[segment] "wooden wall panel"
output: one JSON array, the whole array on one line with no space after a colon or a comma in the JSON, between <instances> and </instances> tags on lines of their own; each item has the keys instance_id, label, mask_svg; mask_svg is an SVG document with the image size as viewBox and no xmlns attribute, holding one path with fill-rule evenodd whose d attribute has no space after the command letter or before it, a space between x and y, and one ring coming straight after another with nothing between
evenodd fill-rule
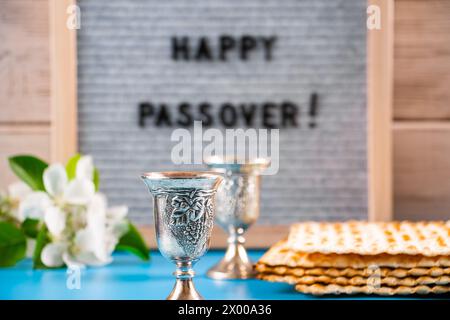
<instances>
[{"instance_id":1,"label":"wooden wall panel","mask_svg":"<svg viewBox=\"0 0 450 320\"><path fill-rule=\"evenodd\" d=\"M2 125L0 128L0 190L4 189L7 185L16 180L8 165L7 158L12 155L21 153L32 154L40 157L46 160L50 159L50 135L48 126L28 126Z\"/></svg>"},{"instance_id":2,"label":"wooden wall panel","mask_svg":"<svg viewBox=\"0 0 450 320\"><path fill-rule=\"evenodd\" d=\"M395 202L394 207L395 219L411 219L415 220L426 219L450 219L450 125L444 124L423 124L412 123L408 124L396 124L394 131L394 188Z\"/></svg>"},{"instance_id":3,"label":"wooden wall panel","mask_svg":"<svg viewBox=\"0 0 450 320\"><path fill-rule=\"evenodd\" d=\"M395 6L394 87L394 118L399 120L412 119L416 120L439 119L450 120L450 0L395 0Z\"/></svg>"},{"instance_id":4,"label":"wooden wall panel","mask_svg":"<svg viewBox=\"0 0 450 320\"><path fill-rule=\"evenodd\" d=\"M77 29L70 29L66 26L67 20L67 8L76 3L76 0L48 0L50 31L50 64L48 68L51 70L51 90L52 94L51 99L51 157L53 161L58 161L65 162L77 152L78 144L77 140L78 136L77 125L77 76L76 41Z\"/></svg>"},{"instance_id":5,"label":"wooden wall panel","mask_svg":"<svg viewBox=\"0 0 450 320\"><path fill-rule=\"evenodd\" d=\"M418 220L425 219L450 219L450 121L450 42L450 0L395 0L394 81L394 157L394 218Z\"/></svg>"},{"instance_id":6,"label":"wooden wall panel","mask_svg":"<svg viewBox=\"0 0 450 320\"><path fill-rule=\"evenodd\" d=\"M0 9L0 123L11 122L49 122L50 118L49 75L49 43L48 4L47 0L1 0Z\"/></svg>"},{"instance_id":7,"label":"wooden wall panel","mask_svg":"<svg viewBox=\"0 0 450 320\"><path fill-rule=\"evenodd\" d=\"M394 4L393 0L370 0L368 4L379 6L381 10L382 20L381 30L368 30L367 49L368 65L367 69L368 125L368 159L369 181L369 221L388 221L392 219L392 207L393 203L392 194L392 133L391 128L392 122L393 50Z\"/></svg>"},{"instance_id":8,"label":"wooden wall panel","mask_svg":"<svg viewBox=\"0 0 450 320\"><path fill-rule=\"evenodd\" d=\"M8 167L7 158L12 155L20 153L34 154L47 160L50 158L50 79L49 56L49 13L48 0L1 0L0 5L0 191L16 179Z\"/></svg>"}]
</instances>

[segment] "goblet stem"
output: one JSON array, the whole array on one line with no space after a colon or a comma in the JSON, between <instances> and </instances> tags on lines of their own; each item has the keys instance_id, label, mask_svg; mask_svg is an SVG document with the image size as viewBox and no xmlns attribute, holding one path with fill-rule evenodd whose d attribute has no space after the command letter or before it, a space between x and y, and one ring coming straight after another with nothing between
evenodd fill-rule
<instances>
[{"instance_id":1,"label":"goblet stem","mask_svg":"<svg viewBox=\"0 0 450 320\"><path fill-rule=\"evenodd\" d=\"M253 265L244 246L245 239L241 233L233 232L229 235L228 242L228 246L224 258L215 266L208 271L208 276L214 279L243 279L252 278L254 275Z\"/></svg>"},{"instance_id":2,"label":"goblet stem","mask_svg":"<svg viewBox=\"0 0 450 320\"><path fill-rule=\"evenodd\" d=\"M176 277L176 282L174 287L172 291L167 298L167 300L203 300L204 298L199 294L194 285L193 280L195 273L193 269L193 261L177 261L176 264L177 268L174 274Z\"/></svg>"}]
</instances>

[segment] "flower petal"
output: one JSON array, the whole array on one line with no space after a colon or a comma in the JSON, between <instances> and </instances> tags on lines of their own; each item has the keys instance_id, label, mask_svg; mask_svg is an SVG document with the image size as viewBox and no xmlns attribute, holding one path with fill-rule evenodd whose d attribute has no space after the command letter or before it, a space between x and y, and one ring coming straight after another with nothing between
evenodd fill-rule
<instances>
[{"instance_id":1,"label":"flower petal","mask_svg":"<svg viewBox=\"0 0 450 320\"><path fill-rule=\"evenodd\" d=\"M91 250L99 259L103 259L106 255L105 250L105 237L107 224L106 217L106 209L107 207L106 198L102 193L97 193L93 198L88 207L86 215L87 228L93 235L94 240L92 244Z\"/></svg>"},{"instance_id":2,"label":"flower petal","mask_svg":"<svg viewBox=\"0 0 450 320\"><path fill-rule=\"evenodd\" d=\"M112 262L112 257L110 256L106 257L106 259L98 259L98 258L94 253L90 252L81 252L76 255L76 260L84 264L90 265L93 266L102 266L108 264Z\"/></svg>"},{"instance_id":3,"label":"flower petal","mask_svg":"<svg viewBox=\"0 0 450 320\"><path fill-rule=\"evenodd\" d=\"M93 160L91 156L83 156L78 160L76 168L76 178L86 179L92 181L93 179L94 169Z\"/></svg>"},{"instance_id":4,"label":"flower petal","mask_svg":"<svg viewBox=\"0 0 450 320\"><path fill-rule=\"evenodd\" d=\"M64 262L68 268L85 268L85 267L84 263L82 263L76 260L77 259L67 252L64 252L62 258Z\"/></svg>"},{"instance_id":5,"label":"flower petal","mask_svg":"<svg viewBox=\"0 0 450 320\"><path fill-rule=\"evenodd\" d=\"M110 257L114 251L119 241L119 238L115 235L111 233L110 233L104 238L106 239L105 244L105 250L108 258L109 257Z\"/></svg>"},{"instance_id":6,"label":"flower petal","mask_svg":"<svg viewBox=\"0 0 450 320\"><path fill-rule=\"evenodd\" d=\"M75 236L75 244L78 250L81 251L93 251L94 247L95 240L95 234L90 231L90 230L86 228L78 231Z\"/></svg>"},{"instance_id":7,"label":"flower petal","mask_svg":"<svg viewBox=\"0 0 450 320\"><path fill-rule=\"evenodd\" d=\"M70 181L66 188L64 192L64 199L67 203L75 205L84 205L88 204L91 200L95 193L95 187L92 181L85 179L74 178L76 179Z\"/></svg>"},{"instance_id":8,"label":"flower petal","mask_svg":"<svg viewBox=\"0 0 450 320\"><path fill-rule=\"evenodd\" d=\"M87 223L86 228L76 231L75 240L76 253L75 260L90 265L103 265L112 261L111 254L117 242L117 237L108 229L112 226L107 225L106 214L107 205L105 196L100 193L96 193L92 198L88 205L86 213L86 219ZM123 210L118 210L117 214L123 214ZM123 232L123 228L119 228L117 232Z\"/></svg>"},{"instance_id":9,"label":"flower petal","mask_svg":"<svg viewBox=\"0 0 450 320\"><path fill-rule=\"evenodd\" d=\"M90 265L103 265L111 262L112 260L111 256L106 251L106 246L105 239L91 229L86 228L77 232L75 239L75 245L77 246L78 252L76 255L76 260L82 263Z\"/></svg>"},{"instance_id":10,"label":"flower petal","mask_svg":"<svg viewBox=\"0 0 450 320\"><path fill-rule=\"evenodd\" d=\"M88 206L86 215L87 219L87 223L88 227L92 229L99 235L101 234L106 225L106 213L107 205L106 198L102 193L98 193L93 196L91 201Z\"/></svg>"},{"instance_id":11,"label":"flower petal","mask_svg":"<svg viewBox=\"0 0 450 320\"><path fill-rule=\"evenodd\" d=\"M50 195L55 196L61 195L63 193L68 181L68 179L65 167L61 164L54 164L45 169L43 176L44 185L46 190Z\"/></svg>"},{"instance_id":12,"label":"flower petal","mask_svg":"<svg viewBox=\"0 0 450 320\"><path fill-rule=\"evenodd\" d=\"M44 220L48 229L51 234L55 236L59 236L64 230L66 225L66 212L65 212L60 209L56 207L52 206L53 207L48 208L45 214Z\"/></svg>"},{"instance_id":13,"label":"flower petal","mask_svg":"<svg viewBox=\"0 0 450 320\"><path fill-rule=\"evenodd\" d=\"M19 205L19 212L18 214L21 220L24 220L26 218L39 219L43 219L46 211L52 204L52 203L47 193L43 192L33 192L26 197Z\"/></svg>"},{"instance_id":14,"label":"flower petal","mask_svg":"<svg viewBox=\"0 0 450 320\"><path fill-rule=\"evenodd\" d=\"M8 193L9 197L15 200L20 201L21 201L27 197L32 191L30 187L22 181L19 181L9 185L8 189Z\"/></svg>"},{"instance_id":15,"label":"flower petal","mask_svg":"<svg viewBox=\"0 0 450 320\"><path fill-rule=\"evenodd\" d=\"M86 228L77 232L75 238L75 243L77 247L79 252L83 253L89 252L93 254L98 258L101 259L105 258L105 251L104 238L103 234L99 234L90 228Z\"/></svg>"},{"instance_id":16,"label":"flower petal","mask_svg":"<svg viewBox=\"0 0 450 320\"><path fill-rule=\"evenodd\" d=\"M120 221L122 222L117 222L111 225L110 226L108 229L108 236L111 236L116 238L116 242L118 242L120 238L121 237L126 234L129 230L129 223L125 220Z\"/></svg>"},{"instance_id":17,"label":"flower petal","mask_svg":"<svg viewBox=\"0 0 450 320\"><path fill-rule=\"evenodd\" d=\"M66 251L67 247L65 244L59 243L51 243L46 245L42 251L41 255L41 259L44 264L48 267L57 267L61 266L65 263L64 262L62 258L65 251Z\"/></svg>"},{"instance_id":18,"label":"flower petal","mask_svg":"<svg viewBox=\"0 0 450 320\"><path fill-rule=\"evenodd\" d=\"M107 209L107 219L112 222L117 222L122 220L125 219L128 213L128 207L126 206L114 206L116 207L111 207Z\"/></svg>"}]
</instances>

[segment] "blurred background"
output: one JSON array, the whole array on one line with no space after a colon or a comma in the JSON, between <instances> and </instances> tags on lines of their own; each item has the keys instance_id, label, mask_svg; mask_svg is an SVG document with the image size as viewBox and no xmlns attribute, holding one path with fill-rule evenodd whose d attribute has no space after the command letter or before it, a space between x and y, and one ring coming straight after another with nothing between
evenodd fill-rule
<instances>
[{"instance_id":1,"label":"blurred background","mask_svg":"<svg viewBox=\"0 0 450 320\"><path fill-rule=\"evenodd\" d=\"M303 128L287 131L281 135L281 157L287 159L278 178L268 177L263 189L262 224L271 225L309 219L359 219L367 217L366 115L366 71L366 1L291 1L279 6L273 1L251 1L240 21L233 20L233 3L220 2L208 5L201 1L189 10L188 2L178 1L173 5L156 5L157 1L77 1L81 12L81 28L75 31L59 29L73 11L64 10L72 1L36 0L0 0L0 189L6 188L15 178L8 168L7 156L20 153L33 154L49 161L62 159L67 155L51 148L76 142L76 150L93 155L101 173L103 189L115 202L126 202L134 211L131 216L143 225L151 223L150 204L141 204L148 196L141 182L114 179L121 169L133 167L125 173L130 176L141 169L165 169L166 158L157 158L163 151L152 146L137 150L146 137L169 136L172 129L139 129L136 114L139 103L152 99L162 102L174 103L202 91L204 87L189 87L183 97L180 83L168 84L178 72L193 79L216 72L221 74L232 69L232 75L215 87L223 86L223 92L208 89L201 98L189 98L194 104L204 98L216 103L230 99L230 92L241 101L267 99L290 99L307 106L310 93L317 91L321 104L316 131ZM392 220L449 219L450 208L450 0L385 0L392 4L392 73L385 74L382 82L392 84L391 121L386 128L392 135L392 153L390 157L392 180ZM170 61L170 53L157 51L157 41L168 41L173 34L215 35L217 26L224 26L224 30L241 34L251 26L250 33L276 33L281 44L271 64L241 64L213 65L196 64L184 69L180 64L164 67L165 59ZM283 177L296 177L295 151L301 164L311 169L298 179L283 180ZM299 194L283 200L286 191L278 189L285 183L299 188ZM330 180L334 164L343 164L333 184ZM252 82L255 77L269 77L271 82L265 88L262 82ZM65 38L79 45L74 48L58 42ZM331 148L333 135L341 138L336 149ZM57 92L68 83L78 90ZM337 111L341 107L350 110L345 119ZM334 163L316 161L334 155ZM260 90L253 96L247 96L253 85ZM67 136L59 134L75 123ZM314 186L317 193L307 194L308 187ZM350 183L355 187L346 194L344 190ZM77 72L77 83L69 79ZM342 192L342 197L325 196ZM285 52L281 43L289 43ZM76 137L70 135L75 129Z\"/></svg>"}]
</instances>

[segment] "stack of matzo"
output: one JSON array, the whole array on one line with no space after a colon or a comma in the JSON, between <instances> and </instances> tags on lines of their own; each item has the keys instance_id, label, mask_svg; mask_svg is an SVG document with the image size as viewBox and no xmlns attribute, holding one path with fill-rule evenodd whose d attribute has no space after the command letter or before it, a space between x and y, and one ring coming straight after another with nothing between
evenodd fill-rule
<instances>
[{"instance_id":1,"label":"stack of matzo","mask_svg":"<svg viewBox=\"0 0 450 320\"><path fill-rule=\"evenodd\" d=\"M330 223L308 222L293 225L287 240L281 241L272 247L257 263L258 278L271 281L280 281L294 284L297 291L316 295L331 294L378 294L382 295L407 294L445 293L450 291L450 222L406 222L374 223L362 222Z\"/></svg>"}]
</instances>

